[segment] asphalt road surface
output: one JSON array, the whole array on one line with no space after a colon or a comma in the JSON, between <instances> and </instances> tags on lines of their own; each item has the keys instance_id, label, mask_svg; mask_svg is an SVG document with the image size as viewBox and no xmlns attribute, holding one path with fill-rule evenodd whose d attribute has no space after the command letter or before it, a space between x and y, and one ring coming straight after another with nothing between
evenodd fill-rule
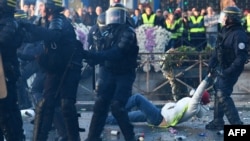
<instances>
[{"instance_id":1,"label":"asphalt road surface","mask_svg":"<svg viewBox=\"0 0 250 141\"><path fill-rule=\"evenodd\" d=\"M203 118L199 119L197 118L193 118L187 122L182 123L177 125L176 127L164 128L160 128L148 126L146 123L133 123L134 125L134 130L137 135L139 135L143 136L144 141L173 141L177 139L175 138L182 137L187 141L223 141L224 139L223 135L217 135L218 131L213 131L207 130L204 128L207 123L212 119L213 115L213 110L210 110ZM103 139L103 141L124 141L123 135L121 133L118 135L113 135L112 136L111 131L115 130L116 131L120 131L119 127L115 125L106 125L102 135ZM80 110L81 116L79 119L80 127L86 129L86 131L80 133L81 137L81 140L84 141L86 138L88 132L89 124L91 119L92 113L93 112L89 111ZM24 126L27 141L32 141L32 134L33 126L34 125L29 122L34 118L32 117L25 116L24 118L23 116ZM244 124L250 124L250 111L245 109L241 109L240 111L239 109L240 116ZM56 135L55 129L54 131L53 129L50 133L48 141L55 141ZM225 120L227 124L227 119L225 119Z\"/></svg>"}]
</instances>

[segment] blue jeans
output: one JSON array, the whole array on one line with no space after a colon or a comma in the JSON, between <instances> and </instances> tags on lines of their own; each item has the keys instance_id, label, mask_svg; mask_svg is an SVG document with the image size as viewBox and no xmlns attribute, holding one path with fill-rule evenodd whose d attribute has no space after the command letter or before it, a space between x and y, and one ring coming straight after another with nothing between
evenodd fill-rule
<instances>
[{"instance_id":1,"label":"blue jeans","mask_svg":"<svg viewBox=\"0 0 250 141\"><path fill-rule=\"evenodd\" d=\"M161 114L161 109L157 107L153 104L141 94L134 94L129 98L125 108L129 111L128 115L130 120L130 122L147 122L150 124L157 126L162 122L163 118ZM117 124L116 120L115 119L111 114L107 119L106 122L108 124ZM138 109L136 110L130 111L134 108Z\"/></svg>"},{"instance_id":2,"label":"blue jeans","mask_svg":"<svg viewBox=\"0 0 250 141\"><path fill-rule=\"evenodd\" d=\"M207 33L206 36L208 42L208 46L209 45L214 48L215 48L216 45L217 33L213 34L215 33Z\"/></svg>"}]
</instances>

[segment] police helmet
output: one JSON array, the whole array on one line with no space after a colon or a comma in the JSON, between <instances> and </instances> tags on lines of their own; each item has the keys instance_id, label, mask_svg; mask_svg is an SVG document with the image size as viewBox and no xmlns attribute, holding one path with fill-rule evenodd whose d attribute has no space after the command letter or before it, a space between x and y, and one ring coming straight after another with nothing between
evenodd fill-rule
<instances>
[{"instance_id":1,"label":"police helmet","mask_svg":"<svg viewBox=\"0 0 250 141\"><path fill-rule=\"evenodd\" d=\"M237 7L233 6L229 6L223 9L223 13L225 14L226 19L225 24L227 25L232 24L241 23L242 11Z\"/></svg>"},{"instance_id":2,"label":"police helmet","mask_svg":"<svg viewBox=\"0 0 250 141\"><path fill-rule=\"evenodd\" d=\"M27 19L28 18L27 13L26 13L22 10L18 10L14 13L14 17L17 19Z\"/></svg>"},{"instance_id":3,"label":"police helmet","mask_svg":"<svg viewBox=\"0 0 250 141\"><path fill-rule=\"evenodd\" d=\"M128 12L127 10L122 4L118 3L113 3L115 4L112 4L106 12L106 17L105 19L106 25L113 24L125 24L126 22L126 16Z\"/></svg>"},{"instance_id":4,"label":"police helmet","mask_svg":"<svg viewBox=\"0 0 250 141\"><path fill-rule=\"evenodd\" d=\"M6 13L14 13L15 12L16 4L17 3L16 0L0 0L0 13L3 13L1 12Z\"/></svg>"},{"instance_id":5,"label":"police helmet","mask_svg":"<svg viewBox=\"0 0 250 141\"><path fill-rule=\"evenodd\" d=\"M46 4L45 5L45 6L47 10L46 12L48 12L48 14L59 13L63 11L64 9L63 5L63 1L61 0L47 0Z\"/></svg>"},{"instance_id":6,"label":"police helmet","mask_svg":"<svg viewBox=\"0 0 250 141\"><path fill-rule=\"evenodd\" d=\"M105 19L106 15L105 17L105 12L101 13L97 18L97 23L99 27L101 27L105 26Z\"/></svg>"}]
</instances>

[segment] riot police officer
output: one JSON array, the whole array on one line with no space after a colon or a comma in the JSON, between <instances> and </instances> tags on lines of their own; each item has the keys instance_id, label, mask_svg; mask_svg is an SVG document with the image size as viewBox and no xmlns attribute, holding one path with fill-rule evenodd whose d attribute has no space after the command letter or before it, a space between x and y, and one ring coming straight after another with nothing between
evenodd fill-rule
<instances>
[{"instance_id":1,"label":"riot police officer","mask_svg":"<svg viewBox=\"0 0 250 141\"><path fill-rule=\"evenodd\" d=\"M100 64L98 88L97 89L97 98L94 105L93 112L94 112L90 124L88 137L85 141L101 141L100 136L103 130L109 109L110 107L112 113L118 122L118 124L124 136L126 141L135 141L135 137L133 129L133 125L129 121L128 114L124 107L132 93L132 86L136 76L135 70L137 66L137 62L138 50L136 35L128 19L129 17L126 10L122 4L113 5L105 12L106 16L105 25L106 23L107 34L103 35L104 37L104 46L100 51L96 52L92 52L84 51L83 55L85 59L90 60L96 64Z\"/></svg>"},{"instance_id":2,"label":"riot police officer","mask_svg":"<svg viewBox=\"0 0 250 141\"><path fill-rule=\"evenodd\" d=\"M106 29L105 22L105 12L101 13L97 18L97 22L96 20L97 23L91 27L88 35L88 40L89 46L88 48L93 51L100 51L102 47L100 46L102 46L103 36L101 35L105 34Z\"/></svg>"},{"instance_id":3,"label":"riot police officer","mask_svg":"<svg viewBox=\"0 0 250 141\"><path fill-rule=\"evenodd\" d=\"M0 94L0 131L3 135L7 141L24 141L25 139L23 131L23 124L20 111L18 105L17 99L16 84L17 80L20 75L19 69L19 65L16 53L18 47L20 47L22 42L20 29L17 22L14 17L14 15L16 4L16 0L0 0L0 50L1 54L0 65L1 63L0 73L1 77L0 84L1 89ZM1 136L1 140L3 140L2 135Z\"/></svg>"},{"instance_id":4,"label":"riot police officer","mask_svg":"<svg viewBox=\"0 0 250 141\"><path fill-rule=\"evenodd\" d=\"M82 44L76 39L76 35L74 29L72 25L62 13L63 9L61 0L48 0L45 5L46 15L49 20L49 24L48 28L40 27L33 24L22 23L23 28L27 31L32 35L30 40L37 41L44 40L45 52L39 56L39 64L44 70L46 74L43 97L38 104L36 108L36 112L33 139L35 141L43 141L47 140L48 136L48 132L50 131L54 115L55 106L60 105L61 107L62 113L67 132L68 141L76 141L80 140L79 131L79 126L77 113L75 105L76 99L76 95L81 73L81 67L82 58L80 53L82 50Z\"/></svg>"},{"instance_id":5,"label":"riot police officer","mask_svg":"<svg viewBox=\"0 0 250 141\"><path fill-rule=\"evenodd\" d=\"M247 48L248 41L247 36L241 24L241 10L236 7L230 6L223 9L224 16L222 22L223 26L219 34L216 48L214 53L210 59L209 68L210 72L217 72L217 79L214 85L215 92L216 92L215 96L214 109L214 119L210 123L206 125L206 129L216 130L216 129L220 130L223 129L224 123L223 117L226 116L230 124L234 125L238 125L243 124L239 116L238 111L235 106L234 102L231 97L233 91L233 87L237 81L244 68L244 64L246 63L248 55Z\"/></svg>"},{"instance_id":6,"label":"riot police officer","mask_svg":"<svg viewBox=\"0 0 250 141\"><path fill-rule=\"evenodd\" d=\"M102 50L103 46L102 42L103 42L106 31L105 20L105 12L102 12L97 18L96 24L91 27L89 31L88 38L88 45L89 45L88 49L93 52L97 52L101 50ZM95 63L93 62L89 62L92 60L87 60L89 61L88 64L92 67L93 77L93 90L96 90L96 85L99 85L97 84L96 83L96 76L98 75L99 71L99 66L92 63Z\"/></svg>"}]
</instances>

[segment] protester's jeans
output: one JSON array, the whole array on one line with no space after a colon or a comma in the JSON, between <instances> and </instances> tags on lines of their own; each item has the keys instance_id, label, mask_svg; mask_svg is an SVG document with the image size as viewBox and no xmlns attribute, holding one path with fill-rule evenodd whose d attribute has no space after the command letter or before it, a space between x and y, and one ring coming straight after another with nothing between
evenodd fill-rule
<instances>
[{"instance_id":1,"label":"protester's jeans","mask_svg":"<svg viewBox=\"0 0 250 141\"><path fill-rule=\"evenodd\" d=\"M208 41L208 45L212 46L210 47L215 47L216 45L217 33L213 34L215 33L208 33L207 32L206 37Z\"/></svg>"},{"instance_id":2,"label":"protester's jeans","mask_svg":"<svg viewBox=\"0 0 250 141\"><path fill-rule=\"evenodd\" d=\"M140 94L133 94L129 99L126 105L126 110L130 111L129 112L128 115L131 122L147 122L150 124L157 126L162 122L163 118L161 114L161 109L157 107L147 99L143 96ZM108 116L108 117L106 121L107 124L117 124L115 118L112 116ZM137 110L132 110L135 108Z\"/></svg>"}]
</instances>

